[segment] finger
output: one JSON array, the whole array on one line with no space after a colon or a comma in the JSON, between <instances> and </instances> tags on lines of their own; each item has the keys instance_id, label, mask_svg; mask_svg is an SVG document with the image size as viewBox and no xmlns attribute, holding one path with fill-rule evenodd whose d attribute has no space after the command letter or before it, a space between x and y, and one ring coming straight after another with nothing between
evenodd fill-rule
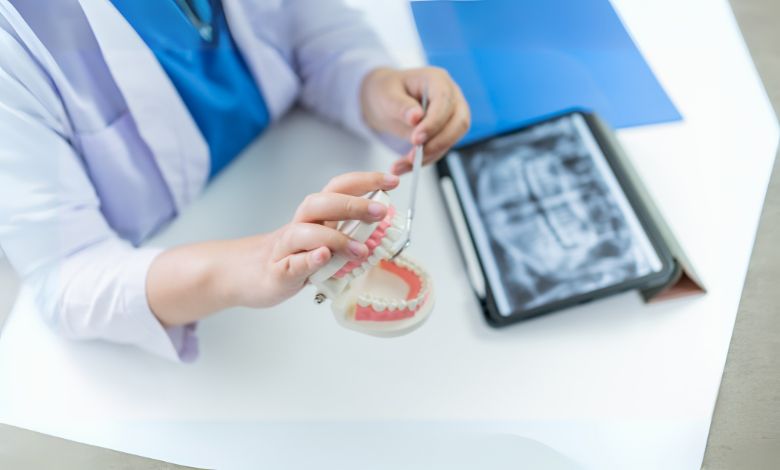
<instances>
[{"instance_id":1,"label":"finger","mask_svg":"<svg viewBox=\"0 0 780 470\"><path fill-rule=\"evenodd\" d=\"M398 186L400 180L396 175L377 172L353 172L334 177L324 188L322 192L334 192L348 194L358 196L368 193L377 189L381 189L387 191L394 189ZM337 228L338 222L334 221L327 221L323 223L328 227Z\"/></svg>"},{"instance_id":2,"label":"finger","mask_svg":"<svg viewBox=\"0 0 780 470\"><path fill-rule=\"evenodd\" d=\"M400 180L397 175L378 172L355 172L338 176L332 179L323 190L323 192L331 192L359 196L366 194L378 189L389 191L396 188L400 182ZM324 225L334 228L338 226L338 221L325 221Z\"/></svg>"},{"instance_id":3,"label":"finger","mask_svg":"<svg viewBox=\"0 0 780 470\"><path fill-rule=\"evenodd\" d=\"M400 176L412 170L413 166L410 155L408 153L407 155L395 161L391 167L390 171L394 174Z\"/></svg>"},{"instance_id":4,"label":"finger","mask_svg":"<svg viewBox=\"0 0 780 470\"><path fill-rule=\"evenodd\" d=\"M400 181L397 176L378 172L353 172L334 177L324 188L322 192L341 193L354 196L360 196L378 189L385 190L391 190L397 187Z\"/></svg>"},{"instance_id":5,"label":"finger","mask_svg":"<svg viewBox=\"0 0 780 470\"><path fill-rule=\"evenodd\" d=\"M452 122L436 137L427 144L424 148L424 154L423 165L427 165L433 163L439 159L456 143L464 136L470 126L470 113L468 107L464 106L456 112ZM412 171L415 151L414 147L403 157L394 162L390 169L390 172L399 176Z\"/></svg>"},{"instance_id":6,"label":"finger","mask_svg":"<svg viewBox=\"0 0 780 470\"><path fill-rule=\"evenodd\" d=\"M368 249L366 245L350 238L337 230L317 224L303 223L294 223L288 225L281 234L279 240L274 249L274 260L281 260L290 255L315 250L321 247L327 247L331 252L340 254L352 260L361 260L368 256Z\"/></svg>"},{"instance_id":7,"label":"finger","mask_svg":"<svg viewBox=\"0 0 780 470\"><path fill-rule=\"evenodd\" d=\"M384 104L386 113L398 124L403 128L409 130L420 122L424 114L420 102L401 85L389 91L385 99Z\"/></svg>"},{"instance_id":8,"label":"finger","mask_svg":"<svg viewBox=\"0 0 780 470\"><path fill-rule=\"evenodd\" d=\"M446 125L443 130L424 145L424 164L429 164L438 160L455 144L465 135L470 126L470 115L467 107L463 106L459 106L452 118Z\"/></svg>"},{"instance_id":9,"label":"finger","mask_svg":"<svg viewBox=\"0 0 780 470\"><path fill-rule=\"evenodd\" d=\"M449 80L439 79L433 79L429 86L429 98L430 102L425 116L419 124L413 129L411 140L414 145L422 144L440 132L449 121L456 109L457 97L456 91L453 85Z\"/></svg>"},{"instance_id":10,"label":"finger","mask_svg":"<svg viewBox=\"0 0 780 470\"><path fill-rule=\"evenodd\" d=\"M301 285L305 284L308 278L327 263L332 257L331 251L326 247L320 247L314 250L290 255L284 258L280 261L283 272L289 279Z\"/></svg>"},{"instance_id":11,"label":"finger","mask_svg":"<svg viewBox=\"0 0 780 470\"><path fill-rule=\"evenodd\" d=\"M382 131L406 140L410 138L413 129L421 120L424 114L419 100L408 91L406 82L410 74L402 72L386 71L372 75L382 77L372 82L380 85L373 87L365 98L369 102L375 127L380 127Z\"/></svg>"},{"instance_id":12,"label":"finger","mask_svg":"<svg viewBox=\"0 0 780 470\"><path fill-rule=\"evenodd\" d=\"M320 223L326 221L359 220L370 222L375 222L384 218L387 213L387 208L384 204L360 197L338 193L324 192L308 195L298 208L292 222L303 222Z\"/></svg>"}]
</instances>

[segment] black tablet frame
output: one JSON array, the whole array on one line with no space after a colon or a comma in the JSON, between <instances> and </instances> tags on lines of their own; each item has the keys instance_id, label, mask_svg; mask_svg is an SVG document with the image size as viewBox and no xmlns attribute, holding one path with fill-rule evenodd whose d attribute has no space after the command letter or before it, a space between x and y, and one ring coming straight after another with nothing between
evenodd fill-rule
<instances>
[{"instance_id":1,"label":"black tablet frame","mask_svg":"<svg viewBox=\"0 0 780 470\"><path fill-rule=\"evenodd\" d=\"M458 207L452 207L444 200L450 211L459 210L468 230L470 247L476 255L484 282L485 294L483 299L475 290L489 324L499 327L558 311L631 290L641 290L664 285L679 277L681 268L666 243L654 219L630 179L621 161L622 151L614 147L615 140L604 134L611 131L592 112L576 109L557 113L523 125L517 128L458 147L458 151L473 149L480 146L493 139L516 133L545 122L576 114L582 116L620 186L662 264L662 270L615 285L576 295L527 310L518 310L507 316L501 315L496 304L492 286L485 270L482 255L475 244L473 231L463 207L463 203L459 188L449 170L450 152L436 164L439 181L447 177L451 180L457 196ZM454 224L451 211L449 213L450 221Z\"/></svg>"}]
</instances>

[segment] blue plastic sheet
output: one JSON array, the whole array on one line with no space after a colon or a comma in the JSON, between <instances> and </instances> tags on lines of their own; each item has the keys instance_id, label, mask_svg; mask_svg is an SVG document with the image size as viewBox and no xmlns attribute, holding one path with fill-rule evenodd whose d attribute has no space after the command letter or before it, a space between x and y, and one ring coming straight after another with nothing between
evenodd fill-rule
<instances>
[{"instance_id":1,"label":"blue plastic sheet","mask_svg":"<svg viewBox=\"0 0 780 470\"><path fill-rule=\"evenodd\" d=\"M482 1L414 1L412 6L417 28L430 63L447 69L461 87L472 108L472 129L462 143L473 141L567 109L578 108L596 111L615 128L628 127L681 120L680 115L638 50L608 0L486 0Z\"/></svg>"}]
</instances>

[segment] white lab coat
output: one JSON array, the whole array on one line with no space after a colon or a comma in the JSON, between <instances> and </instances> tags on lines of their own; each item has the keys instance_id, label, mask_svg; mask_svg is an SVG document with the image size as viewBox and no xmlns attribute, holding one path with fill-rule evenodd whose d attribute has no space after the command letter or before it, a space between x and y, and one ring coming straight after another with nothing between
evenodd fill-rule
<instances>
[{"instance_id":1,"label":"white lab coat","mask_svg":"<svg viewBox=\"0 0 780 470\"><path fill-rule=\"evenodd\" d=\"M125 141L82 147L72 145L78 132L80 141L109 133L115 123L96 106L79 102L79 94L73 91L96 77L82 77L81 84L68 77L15 7L26 0L0 0L0 245L17 271L38 290L42 310L53 327L66 336L77 338L98 338L137 346L170 359L192 360L197 350L192 327L163 329L149 309L146 299L145 276L159 250L135 247L120 238L102 215L94 181L84 172L84 154L127 150ZM360 83L369 70L391 62L357 13L332 0L222 0L231 32L264 96L272 119L278 119L298 98L308 108L365 136L372 135L362 120L359 101ZM122 97L172 196L177 212L194 200L206 184L209 167L208 146L161 66L140 38L108 0L57 0L57 8L82 8L114 82Z\"/></svg>"}]
</instances>

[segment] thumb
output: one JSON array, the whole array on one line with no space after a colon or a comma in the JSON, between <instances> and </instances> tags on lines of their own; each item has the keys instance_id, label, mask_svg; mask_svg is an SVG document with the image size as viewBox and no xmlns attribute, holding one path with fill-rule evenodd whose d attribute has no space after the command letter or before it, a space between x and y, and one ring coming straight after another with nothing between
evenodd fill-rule
<instances>
[{"instance_id":1,"label":"thumb","mask_svg":"<svg viewBox=\"0 0 780 470\"><path fill-rule=\"evenodd\" d=\"M308 278L325 265L330 259L332 255L328 247L323 246L311 251L289 255L287 261L287 274L291 280L297 284L304 285L308 280Z\"/></svg>"},{"instance_id":2,"label":"thumb","mask_svg":"<svg viewBox=\"0 0 780 470\"><path fill-rule=\"evenodd\" d=\"M400 88L388 96L390 108L394 119L400 122L406 126L413 127L417 125L421 120L423 116L423 112L422 107L416 99L408 94L404 88Z\"/></svg>"}]
</instances>

